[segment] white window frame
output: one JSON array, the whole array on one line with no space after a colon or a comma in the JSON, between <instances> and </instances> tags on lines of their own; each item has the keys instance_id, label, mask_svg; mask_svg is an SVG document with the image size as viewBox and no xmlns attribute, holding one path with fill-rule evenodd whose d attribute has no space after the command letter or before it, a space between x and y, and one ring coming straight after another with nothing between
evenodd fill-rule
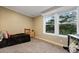
<instances>
[{"instance_id":1,"label":"white window frame","mask_svg":"<svg viewBox=\"0 0 79 59\"><path fill-rule=\"evenodd\" d=\"M76 12L77 12L77 34L79 34L79 7L67 7L66 9L65 7L62 7L52 11L50 11L51 12L45 13L45 14L42 14L43 17L43 33L48 35L55 35L55 36L59 36L59 37L67 37L67 35L61 35L59 34L59 20L58 20L59 19L59 16L58 13L63 11L63 12L68 10L71 10L76 8ZM46 27L45 26L47 24L45 23L45 17L51 15L51 14L54 14L55 17L56 19L55 19L55 32L54 33L48 33L46 32ZM56 20L57 19L57 20ZM57 30L58 29L58 30Z\"/></svg>"}]
</instances>

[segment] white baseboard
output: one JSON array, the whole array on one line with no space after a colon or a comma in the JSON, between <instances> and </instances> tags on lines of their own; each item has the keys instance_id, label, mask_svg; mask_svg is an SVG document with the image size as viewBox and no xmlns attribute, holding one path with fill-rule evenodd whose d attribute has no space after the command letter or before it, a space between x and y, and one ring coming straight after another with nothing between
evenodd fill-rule
<instances>
[{"instance_id":1,"label":"white baseboard","mask_svg":"<svg viewBox=\"0 0 79 59\"><path fill-rule=\"evenodd\" d=\"M35 37L36 38L44 41L55 45L63 47L64 45L53 41L44 39L43 38Z\"/></svg>"}]
</instances>

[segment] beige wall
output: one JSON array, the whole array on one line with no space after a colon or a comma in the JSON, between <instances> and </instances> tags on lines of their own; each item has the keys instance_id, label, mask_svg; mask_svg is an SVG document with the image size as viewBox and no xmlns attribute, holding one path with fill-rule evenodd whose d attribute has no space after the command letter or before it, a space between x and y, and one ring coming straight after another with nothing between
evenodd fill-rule
<instances>
[{"instance_id":1,"label":"beige wall","mask_svg":"<svg viewBox=\"0 0 79 59\"><path fill-rule=\"evenodd\" d=\"M15 12L11 10L1 7L0 8L0 30L4 31L5 30L9 31L11 34L21 33L24 32L24 28L28 28L32 29L32 18L25 16L21 14Z\"/></svg>"},{"instance_id":2,"label":"beige wall","mask_svg":"<svg viewBox=\"0 0 79 59\"><path fill-rule=\"evenodd\" d=\"M36 33L36 37L39 38L46 39L44 40L52 42L63 45L67 45L67 38L64 38L56 36L48 35L43 33L43 17L41 16L37 17L35 17L34 22L34 29Z\"/></svg>"}]
</instances>

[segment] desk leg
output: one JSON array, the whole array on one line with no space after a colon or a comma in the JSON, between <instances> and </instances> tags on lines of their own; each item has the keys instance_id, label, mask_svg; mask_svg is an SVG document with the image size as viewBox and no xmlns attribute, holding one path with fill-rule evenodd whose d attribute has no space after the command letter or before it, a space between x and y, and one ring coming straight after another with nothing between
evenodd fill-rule
<instances>
[{"instance_id":1,"label":"desk leg","mask_svg":"<svg viewBox=\"0 0 79 59\"><path fill-rule=\"evenodd\" d=\"M69 49L70 41L70 36L68 36L68 47Z\"/></svg>"},{"instance_id":2,"label":"desk leg","mask_svg":"<svg viewBox=\"0 0 79 59\"><path fill-rule=\"evenodd\" d=\"M69 49L70 41L70 36L68 34L68 51L69 53Z\"/></svg>"},{"instance_id":3,"label":"desk leg","mask_svg":"<svg viewBox=\"0 0 79 59\"><path fill-rule=\"evenodd\" d=\"M65 49L69 52L69 48L70 42L70 36L68 36L67 47L62 47Z\"/></svg>"}]
</instances>

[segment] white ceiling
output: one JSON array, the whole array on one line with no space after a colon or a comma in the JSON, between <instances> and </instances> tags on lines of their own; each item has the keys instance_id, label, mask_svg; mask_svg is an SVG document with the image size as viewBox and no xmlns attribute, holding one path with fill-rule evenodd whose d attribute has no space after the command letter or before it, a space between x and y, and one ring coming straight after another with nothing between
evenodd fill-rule
<instances>
[{"instance_id":1,"label":"white ceiling","mask_svg":"<svg viewBox=\"0 0 79 59\"><path fill-rule=\"evenodd\" d=\"M5 6L5 8L7 8L11 10L15 11L28 16L33 17L41 15L42 13L43 12L50 9L51 8L56 8L53 6Z\"/></svg>"}]
</instances>

